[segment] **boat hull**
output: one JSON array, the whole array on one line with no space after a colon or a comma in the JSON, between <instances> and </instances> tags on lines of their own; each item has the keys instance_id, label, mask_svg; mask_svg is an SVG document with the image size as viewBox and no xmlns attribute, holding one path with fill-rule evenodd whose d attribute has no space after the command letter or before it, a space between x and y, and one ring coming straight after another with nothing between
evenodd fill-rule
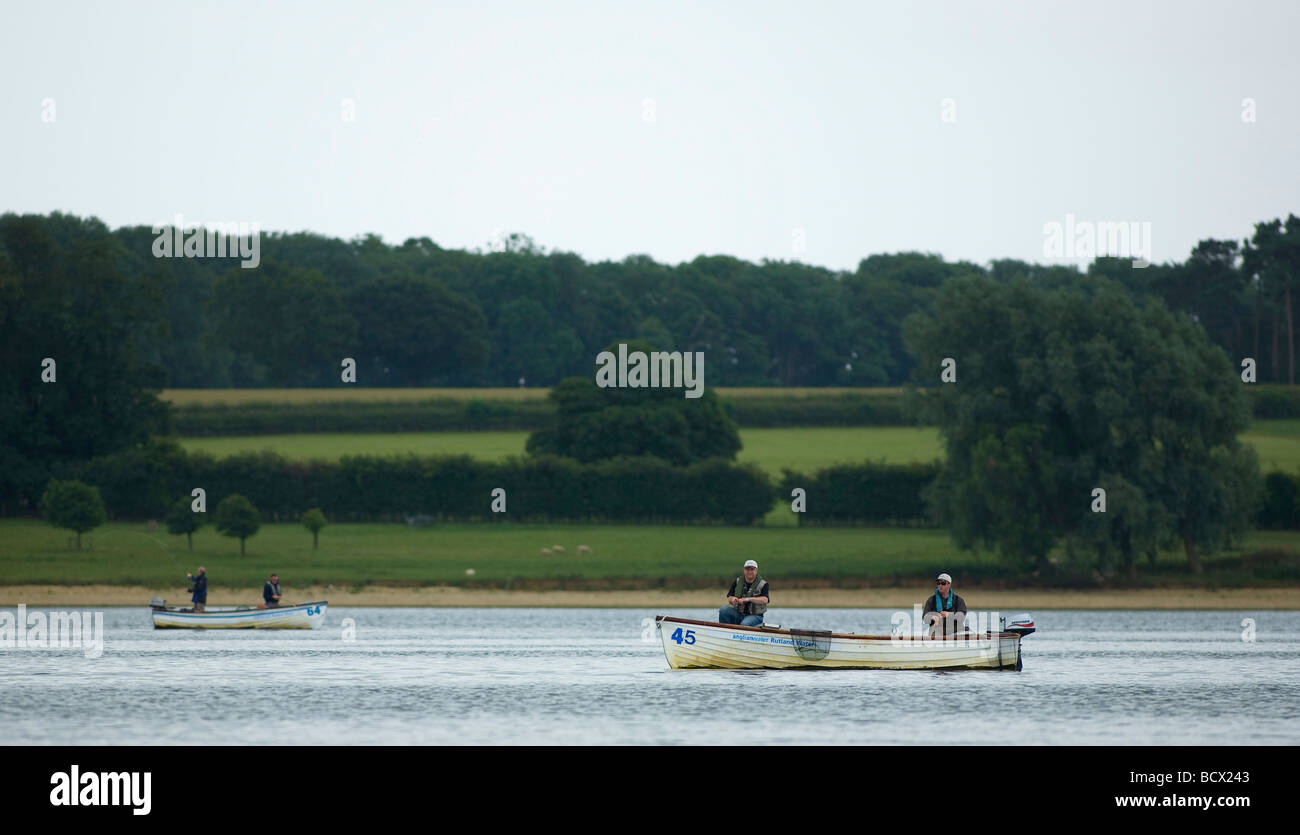
<instances>
[{"instance_id":1,"label":"boat hull","mask_svg":"<svg viewBox=\"0 0 1300 835\"><path fill-rule=\"evenodd\" d=\"M201 613L170 608L154 608L151 612L155 628L226 629L315 629L323 624L327 608L327 601L318 601L298 605L264 609L248 607L212 607Z\"/></svg>"},{"instance_id":2,"label":"boat hull","mask_svg":"<svg viewBox=\"0 0 1300 835\"><path fill-rule=\"evenodd\" d=\"M823 632L818 639L795 630L736 626L660 616L655 621L671 669L791 669L808 668L831 669L1021 669L1020 634L1000 633L943 640L904 636L871 636Z\"/></svg>"}]
</instances>

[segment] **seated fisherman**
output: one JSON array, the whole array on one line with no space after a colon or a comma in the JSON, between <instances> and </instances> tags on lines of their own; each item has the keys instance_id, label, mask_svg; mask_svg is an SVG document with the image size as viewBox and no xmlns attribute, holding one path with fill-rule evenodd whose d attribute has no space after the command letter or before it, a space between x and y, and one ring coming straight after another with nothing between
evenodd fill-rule
<instances>
[{"instance_id":1,"label":"seated fisherman","mask_svg":"<svg viewBox=\"0 0 1300 835\"><path fill-rule=\"evenodd\" d=\"M277 574L272 574L264 586L263 593L265 608L273 608L280 606L281 592Z\"/></svg>"},{"instance_id":2,"label":"seated fisherman","mask_svg":"<svg viewBox=\"0 0 1300 835\"><path fill-rule=\"evenodd\" d=\"M728 604L719 608L719 622L725 624L737 624L747 626L760 626L763 622L763 616L770 602L770 592L768 583L758 576L757 563L753 560L747 560L743 567L743 577L737 577L730 586L727 595Z\"/></svg>"},{"instance_id":3,"label":"seated fisherman","mask_svg":"<svg viewBox=\"0 0 1300 835\"><path fill-rule=\"evenodd\" d=\"M942 573L937 576L935 592L927 600L924 606L922 619L931 626L930 634L933 638L939 634L941 625L943 635L948 636L955 635L961 628L967 613L967 608L963 599L952 590L952 578L946 573Z\"/></svg>"}]
</instances>

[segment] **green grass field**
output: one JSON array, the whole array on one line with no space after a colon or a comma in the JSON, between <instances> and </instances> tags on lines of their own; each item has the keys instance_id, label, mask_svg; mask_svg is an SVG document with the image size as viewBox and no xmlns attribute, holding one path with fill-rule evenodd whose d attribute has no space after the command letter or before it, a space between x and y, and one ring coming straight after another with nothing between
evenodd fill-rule
<instances>
[{"instance_id":1,"label":"green grass field","mask_svg":"<svg viewBox=\"0 0 1300 835\"><path fill-rule=\"evenodd\" d=\"M305 460L316 458L336 461L346 455L437 454L466 454L485 460L497 460L513 455L522 455L529 432L524 431L491 432L372 433L366 434L329 433L206 438L181 438L181 445L189 451L203 450L220 457L244 451L273 450L292 459Z\"/></svg>"},{"instance_id":2,"label":"green grass field","mask_svg":"<svg viewBox=\"0 0 1300 835\"><path fill-rule=\"evenodd\" d=\"M319 550L312 551L310 534L297 524L266 525L247 542L247 556L240 557L238 541L218 535L209 525L196 534L194 553L187 552L185 537L147 531L143 523L111 523L85 536L81 552L70 548L69 533L34 520L0 520L0 584L97 584L162 586L182 583L185 572L204 564L214 585L258 587L272 570L291 584L453 584L498 585L548 579L589 587L628 585L639 579L652 586L701 587L732 577L742 560L754 557L770 575L784 580L853 581L887 585L927 580L938 567L974 581L1012 581L1017 574L991 557L959 553L942 530L884 528L794 528L583 525L451 525L416 528L393 524L339 524L322 530ZM1291 553L1254 576L1240 570L1240 556L1207 561L1212 570L1198 580L1186 574L1182 552L1164 554L1155 570L1141 563L1142 577L1148 584L1247 585L1252 581L1300 581L1300 532L1263 532L1250 536L1245 552L1266 549ZM566 551L544 557L540 549L559 544ZM594 552L579 556L577 546L586 544Z\"/></svg>"},{"instance_id":3,"label":"green grass field","mask_svg":"<svg viewBox=\"0 0 1300 835\"><path fill-rule=\"evenodd\" d=\"M944 457L937 430L930 427L853 427L849 428L807 428L751 429L741 431L743 447L738 460L755 463L777 478L783 467L809 472L837 463L882 459L890 463L924 462ZM246 450L274 450L294 459L323 458L333 460L352 454L466 454L489 461L523 454L528 432L472 432L275 435L240 437L182 439L182 445L189 450L204 450L220 457ZM1295 473L1300 467L1300 420L1258 421L1243 438L1258 450L1262 471L1282 470Z\"/></svg>"},{"instance_id":4,"label":"green grass field","mask_svg":"<svg viewBox=\"0 0 1300 835\"><path fill-rule=\"evenodd\" d=\"M1242 438L1254 446L1259 456L1261 470L1266 473L1275 470L1294 473L1300 470L1300 420L1291 419L1287 420L1257 421Z\"/></svg>"}]
</instances>

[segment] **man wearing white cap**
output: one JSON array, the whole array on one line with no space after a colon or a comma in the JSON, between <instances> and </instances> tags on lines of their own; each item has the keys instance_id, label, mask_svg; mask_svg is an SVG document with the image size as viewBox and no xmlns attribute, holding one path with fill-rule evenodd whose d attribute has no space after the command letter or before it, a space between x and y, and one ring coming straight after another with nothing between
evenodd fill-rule
<instances>
[{"instance_id":1,"label":"man wearing white cap","mask_svg":"<svg viewBox=\"0 0 1300 835\"><path fill-rule=\"evenodd\" d=\"M743 577L737 577L730 586L727 595L728 604L719 608L719 622L725 624L737 624L745 626L760 626L763 622L763 617L770 600L768 583L758 576L757 563L753 560L747 560L743 567Z\"/></svg>"},{"instance_id":2,"label":"man wearing white cap","mask_svg":"<svg viewBox=\"0 0 1300 835\"><path fill-rule=\"evenodd\" d=\"M942 622L944 635L955 635L964 621L967 611L965 601L952 590L952 579L948 573L940 573L936 580L936 590L926 601L923 611L923 620L931 625L931 635L938 633L938 624Z\"/></svg>"}]
</instances>

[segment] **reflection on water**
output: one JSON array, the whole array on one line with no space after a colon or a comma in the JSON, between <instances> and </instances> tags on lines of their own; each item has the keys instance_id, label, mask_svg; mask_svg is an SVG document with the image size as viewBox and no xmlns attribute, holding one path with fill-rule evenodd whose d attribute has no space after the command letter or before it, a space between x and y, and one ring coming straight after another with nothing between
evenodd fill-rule
<instances>
[{"instance_id":1,"label":"reflection on water","mask_svg":"<svg viewBox=\"0 0 1300 835\"><path fill-rule=\"evenodd\" d=\"M1025 671L669 671L660 644L646 641L645 619L659 613L706 619L702 610L330 608L324 629L308 632L153 630L146 607L104 609L104 655L89 659L78 649L0 649L0 744L511 744L515 743L730 744L741 734L771 743L1198 744L1298 744L1300 735L1300 612L1035 612L1039 632L1025 639ZM771 612L768 620L795 627L888 634L892 610L788 610ZM1255 619L1256 642L1243 642L1242 619ZM355 640L344 640L343 619L355 621Z\"/></svg>"}]
</instances>

